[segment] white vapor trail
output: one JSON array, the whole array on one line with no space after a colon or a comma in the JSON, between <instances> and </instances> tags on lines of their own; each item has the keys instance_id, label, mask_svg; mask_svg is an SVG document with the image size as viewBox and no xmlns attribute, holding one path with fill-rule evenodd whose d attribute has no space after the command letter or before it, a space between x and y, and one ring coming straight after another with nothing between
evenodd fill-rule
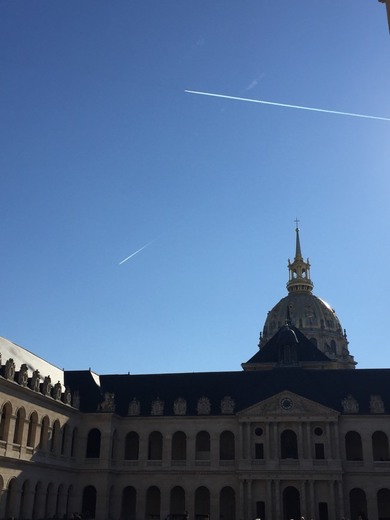
<instances>
[{"instance_id":1,"label":"white vapor trail","mask_svg":"<svg viewBox=\"0 0 390 520\"><path fill-rule=\"evenodd\" d=\"M303 106L274 102L255 99L239 97L227 95L206 92L189 90L185 90L186 93L201 95L220 98L255 103L282 107L298 109L318 112L341 115L348 116L371 119L386 121L390 121L390 118L346 112L325 109Z\"/></svg>"},{"instance_id":2,"label":"white vapor trail","mask_svg":"<svg viewBox=\"0 0 390 520\"><path fill-rule=\"evenodd\" d=\"M136 251L131 254L120 262L119 261L119 265L120 265L124 263L128 260L136 255L150 245L153 241L153 240L149 242Z\"/></svg>"}]
</instances>

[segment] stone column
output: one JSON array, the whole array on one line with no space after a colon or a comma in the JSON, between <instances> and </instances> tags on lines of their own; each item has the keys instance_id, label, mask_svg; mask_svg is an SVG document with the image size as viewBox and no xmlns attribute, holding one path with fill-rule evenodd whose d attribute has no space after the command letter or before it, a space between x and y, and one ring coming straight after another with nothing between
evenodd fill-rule
<instances>
[{"instance_id":1,"label":"stone column","mask_svg":"<svg viewBox=\"0 0 390 520\"><path fill-rule=\"evenodd\" d=\"M298 459L305 459L306 457L306 450L304 449L303 434L303 426L301 422L298 425Z\"/></svg>"},{"instance_id":2,"label":"stone column","mask_svg":"<svg viewBox=\"0 0 390 520\"><path fill-rule=\"evenodd\" d=\"M275 480L275 494L274 498L275 508L275 516L276 520L282 518L281 504L282 500L280 489L280 482L279 480Z\"/></svg>"},{"instance_id":3,"label":"stone column","mask_svg":"<svg viewBox=\"0 0 390 520\"><path fill-rule=\"evenodd\" d=\"M163 445L162 462L162 466L165 467L170 467L172 463L172 436L171 434L167 434L167 435L163 437Z\"/></svg>"},{"instance_id":4,"label":"stone column","mask_svg":"<svg viewBox=\"0 0 390 520\"><path fill-rule=\"evenodd\" d=\"M302 480L300 484L301 494L301 515L307 518L308 514L307 504L306 489L306 481L304 480Z\"/></svg>"},{"instance_id":5,"label":"stone column","mask_svg":"<svg viewBox=\"0 0 390 520\"><path fill-rule=\"evenodd\" d=\"M331 438L331 433L330 424L326 423L325 431L326 435L325 450L325 458L328 459L333 459L333 452Z\"/></svg>"},{"instance_id":6,"label":"stone column","mask_svg":"<svg viewBox=\"0 0 390 520\"><path fill-rule=\"evenodd\" d=\"M214 490L210 490L210 519L213 520L219 520L220 516L219 503L219 493Z\"/></svg>"}]
</instances>

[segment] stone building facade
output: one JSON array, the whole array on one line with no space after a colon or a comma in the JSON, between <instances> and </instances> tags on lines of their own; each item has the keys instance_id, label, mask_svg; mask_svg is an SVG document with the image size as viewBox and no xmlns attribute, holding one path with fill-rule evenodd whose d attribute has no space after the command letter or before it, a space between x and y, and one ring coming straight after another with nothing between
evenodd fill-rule
<instances>
[{"instance_id":1,"label":"stone building facade","mask_svg":"<svg viewBox=\"0 0 390 520\"><path fill-rule=\"evenodd\" d=\"M297 228L295 260L289 263L288 294L267 317L257 353L236 372L130 375L97 375L89 370L63 371L5 339L0 339L0 518L38 519L71 517L74 512L99 520L187 520L284 520L302 517L322 520L351 519L390 520L390 369L367 370L355 369L356 364L349 352L347 339L336 315L327 304L313 295L308 261L304 261L300 252L299 233Z\"/></svg>"}]
</instances>

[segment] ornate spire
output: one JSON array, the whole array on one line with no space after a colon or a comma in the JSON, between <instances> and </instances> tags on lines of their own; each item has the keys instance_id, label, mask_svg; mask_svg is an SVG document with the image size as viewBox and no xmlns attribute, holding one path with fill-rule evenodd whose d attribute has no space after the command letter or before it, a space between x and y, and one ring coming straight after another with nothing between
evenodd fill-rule
<instances>
[{"instance_id":1,"label":"ornate spire","mask_svg":"<svg viewBox=\"0 0 390 520\"><path fill-rule=\"evenodd\" d=\"M296 246L295 257L293 263L288 260L289 280L287 284L287 288L289 292L311 292L313 288L313 284L310 278L310 266L309 259L305 262L302 256L300 242L298 223L300 222L296 218Z\"/></svg>"}]
</instances>

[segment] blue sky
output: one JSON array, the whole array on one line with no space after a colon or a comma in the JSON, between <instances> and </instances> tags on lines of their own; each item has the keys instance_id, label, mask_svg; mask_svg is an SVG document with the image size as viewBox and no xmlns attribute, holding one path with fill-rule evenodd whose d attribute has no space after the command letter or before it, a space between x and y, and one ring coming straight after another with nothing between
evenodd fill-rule
<instances>
[{"instance_id":1,"label":"blue sky","mask_svg":"<svg viewBox=\"0 0 390 520\"><path fill-rule=\"evenodd\" d=\"M310 258L314 293L331 303L348 335L351 351L361 367L390 367L387 325L389 319L390 195L390 123L187 94L188 89L390 118L390 42L384 5L376 1L258 0L231 1L123 0L0 0L0 122L1 286L0 334L65 369L89 369L102 373L141 373L220 370L236 370L254 354L267 312L286 294L287 259L294 256L296 216L300 219L302 253ZM145 248L122 265L118 263L147 244Z\"/></svg>"}]
</instances>

